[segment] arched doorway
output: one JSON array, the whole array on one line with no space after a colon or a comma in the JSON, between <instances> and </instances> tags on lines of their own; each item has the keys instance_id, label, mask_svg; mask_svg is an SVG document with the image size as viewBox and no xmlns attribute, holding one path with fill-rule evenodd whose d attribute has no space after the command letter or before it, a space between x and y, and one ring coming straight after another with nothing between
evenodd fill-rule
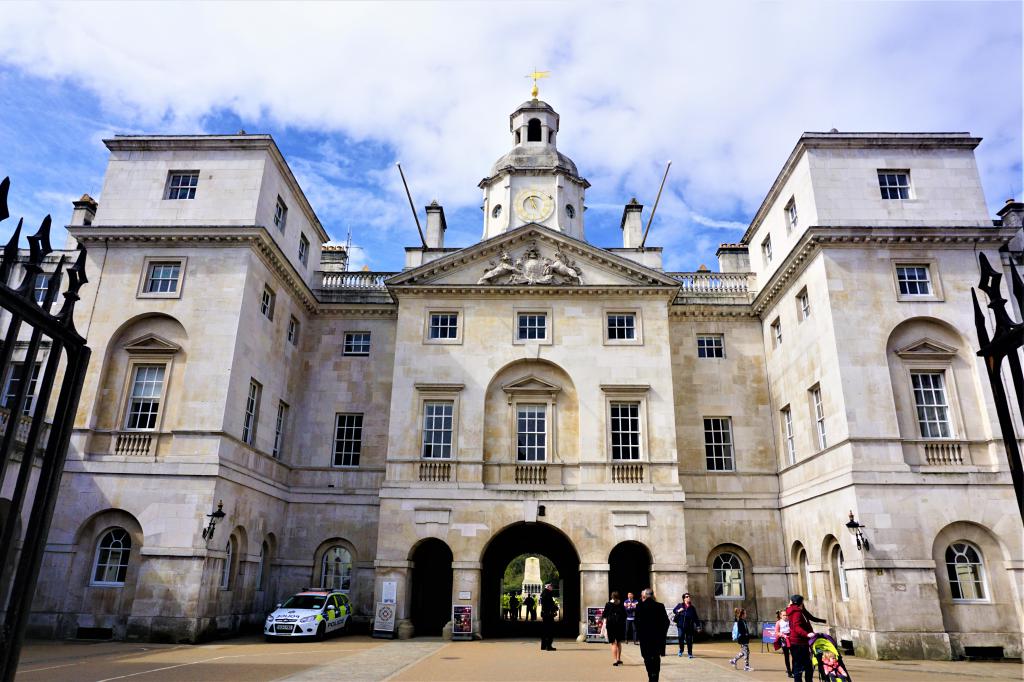
<instances>
[{"instance_id":1,"label":"arched doorway","mask_svg":"<svg viewBox=\"0 0 1024 682\"><path fill-rule=\"evenodd\" d=\"M651 556L646 546L641 543L633 541L620 542L613 548L609 556L609 569L608 592L617 591L624 600L630 591L638 598L642 590L651 586L650 572L651 562Z\"/></svg>"},{"instance_id":2,"label":"arched doorway","mask_svg":"<svg viewBox=\"0 0 1024 682\"><path fill-rule=\"evenodd\" d=\"M482 555L481 628L483 637L539 636L539 621L530 622L502 620L501 598L506 569L515 558L525 554L544 556L554 564L560 578L560 618L556 623L556 637L577 637L580 612L580 590L579 557L571 542L559 529L545 523L518 523L507 527L493 537Z\"/></svg>"},{"instance_id":3,"label":"arched doorway","mask_svg":"<svg viewBox=\"0 0 1024 682\"><path fill-rule=\"evenodd\" d=\"M428 538L417 545L410 558L413 564L412 573L411 619L414 626L414 636L440 636L445 624L451 619L452 601L452 567L453 555L448 545L439 539Z\"/></svg>"}]
</instances>

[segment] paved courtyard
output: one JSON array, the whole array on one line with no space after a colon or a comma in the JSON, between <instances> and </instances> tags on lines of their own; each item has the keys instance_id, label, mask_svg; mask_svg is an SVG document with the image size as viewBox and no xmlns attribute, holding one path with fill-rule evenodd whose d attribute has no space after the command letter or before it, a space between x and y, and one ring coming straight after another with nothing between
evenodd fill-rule
<instances>
[{"instance_id":1,"label":"paved courtyard","mask_svg":"<svg viewBox=\"0 0 1024 682\"><path fill-rule=\"evenodd\" d=\"M122 643L30 642L23 651L18 682L60 680L64 682L115 680L206 682L291 680L402 681L560 681L583 680L590 682L647 680L636 646L624 647L623 667L612 667L608 646L556 641L557 652L540 652L537 642L518 640L449 643L438 640L384 641L361 637L348 637L320 643L284 643L268 644L257 638L242 638L196 646ZM853 678L858 682L934 682L938 680L1021 680L1024 671L1019 663L903 661L873 661L851 658L847 661ZM754 645L752 673L735 672L727 663L735 648L726 642L697 646L695 660L670 656L663 659L662 681L688 680L710 682L747 679L786 681L781 654L760 653Z\"/></svg>"}]
</instances>

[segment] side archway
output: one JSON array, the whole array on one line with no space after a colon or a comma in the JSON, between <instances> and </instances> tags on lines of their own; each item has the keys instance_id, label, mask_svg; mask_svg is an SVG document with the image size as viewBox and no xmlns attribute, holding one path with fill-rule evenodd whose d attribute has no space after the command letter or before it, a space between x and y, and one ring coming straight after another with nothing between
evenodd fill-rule
<instances>
[{"instance_id":1,"label":"side archway","mask_svg":"<svg viewBox=\"0 0 1024 682\"><path fill-rule=\"evenodd\" d=\"M451 619L453 579L453 553L445 542L436 538L426 538L415 545L410 553L412 568L410 614L415 636L439 636L445 624Z\"/></svg>"},{"instance_id":2,"label":"side archway","mask_svg":"<svg viewBox=\"0 0 1024 682\"><path fill-rule=\"evenodd\" d=\"M652 586L650 574L652 560L650 550L643 544L636 541L625 541L616 545L611 551L608 558L609 566L608 592L618 591L622 599L626 598L627 594L631 592L638 597L642 590Z\"/></svg>"}]
</instances>

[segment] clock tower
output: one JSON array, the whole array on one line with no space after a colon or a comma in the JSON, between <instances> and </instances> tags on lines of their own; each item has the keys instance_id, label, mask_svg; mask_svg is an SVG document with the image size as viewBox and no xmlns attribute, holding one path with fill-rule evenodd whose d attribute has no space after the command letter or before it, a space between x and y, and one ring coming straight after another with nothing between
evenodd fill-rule
<instances>
[{"instance_id":1,"label":"clock tower","mask_svg":"<svg viewBox=\"0 0 1024 682\"><path fill-rule=\"evenodd\" d=\"M529 223L536 223L583 241L584 191L590 184L580 176L573 161L558 151L556 146L559 127L559 116L550 105L535 98L519 106L509 117L513 148L494 163L489 174L479 184L484 196L484 223L483 238L487 239Z\"/></svg>"}]
</instances>

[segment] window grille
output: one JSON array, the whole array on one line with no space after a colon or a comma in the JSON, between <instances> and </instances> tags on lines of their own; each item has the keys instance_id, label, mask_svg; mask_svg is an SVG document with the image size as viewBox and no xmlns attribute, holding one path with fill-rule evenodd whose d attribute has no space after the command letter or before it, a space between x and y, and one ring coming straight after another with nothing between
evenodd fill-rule
<instances>
[{"instance_id":1,"label":"window grille","mask_svg":"<svg viewBox=\"0 0 1024 682\"><path fill-rule=\"evenodd\" d=\"M310 243L308 239L305 235L300 235L298 255L300 262L304 265L308 265Z\"/></svg>"},{"instance_id":2,"label":"window grille","mask_svg":"<svg viewBox=\"0 0 1024 682\"><path fill-rule=\"evenodd\" d=\"M787 459L788 464L791 465L796 463L795 441L791 409L788 406L782 410L784 436L786 449Z\"/></svg>"},{"instance_id":3,"label":"window grille","mask_svg":"<svg viewBox=\"0 0 1024 682\"><path fill-rule=\"evenodd\" d=\"M327 550L322 560L321 587L327 589L348 592L351 587L352 565L352 557L348 550L340 546L334 546Z\"/></svg>"},{"instance_id":4,"label":"window grille","mask_svg":"<svg viewBox=\"0 0 1024 682\"><path fill-rule=\"evenodd\" d=\"M297 346L300 326L298 321L294 316L290 317L287 329L287 340L293 345Z\"/></svg>"},{"instance_id":5,"label":"window grille","mask_svg":"<svg viewBox=\"0 0 1024 682\"><path fill-rule=\"evenodd\" d=\"M742 562L738 556L729 552L724 552L714 557L713 566L715 599L744 599L744 570Z\"/></svg>"},{"instance_id":6,"label":"window grille","mask_svg":"<svg viewBox=\"0 0 1024 682\"><path fill-rule=\"evenodd\" d=\"M546 461L546 405L540 404L522 404L517 406L517 461Z\"/></svg>"},{"instance_id":7,"label":"window grille","mask_svg":"<svg viewBox=\"0 0 1024 682\"><path fill-rule=\"evenodd\" d=\"M720 334L706 334L697 336L697 352L698 358L724 358L724 337Z\"/></svg>"},{"instance_id":8,"label":"window grille","mask_svg":"<svg viewBox=\"0 0 1024 682\"><path fill-rule=\"evenodd\" d=\"M731 418L726 417L703 418L706 461L707 470L712 471L735 471L733 453L733 446L731 428Z\"/></svg>"},{"instance_id":9,"label":"window grille","mask_svg":"<svg viewBox=\"0 0 1024 682\"><path fill-rule=\"evenodd\" d=\"M336 420L334 450L334 466L358 466L360 461L363 420L363 414L336 414Z\"/></svg>"},{"instance_id":10,"label":"window grille","mask_svg":"<svg viewBox=\"0 0 1024 682\"><path fill-rule=\"evenodd\" d=\"M520 313L518 316L518 332L517 336L518 340L542 340L546 339L546 315L542 313Z\"/></svg>"},{"instance_id":11,"label":"window grille","mask_svg":"<svg viewBox=\"0 0 1024 682\"><path fill-rule=\"evenodd\" d=\"M137 365L135 369L130 396L126 428L138 430L151 430L156 428L162 394L165 371L165 365Z\"/></svg>"},{"instance_id":12,"label":"window grille","mask_svg":"<svg viewBox=\"0 0 1024 682\"><path fill-rule=\"evenodd\" d=\"M279 402L275 423L275 434L272 455L275 459L280 459L283 447L288 412L289 408L287 404L283 402Z\"/></svg>"},{"instance_id":13,"label":"window grille","mask_svg":"<svg viewBox=\"0 0 1024 682\"><path fill-rule=\"evenodd\" d=\"M343 355L352 356L364 356L369 355L370 351L371 332L346 332L344 338Z\"/></svg>"},{"instance_id":14,"label":"window grille","mask_svg":"<svg viewBox=\"0 0 1024 682\"><path fill-rule=\"evenodd\" d=\"M424 402L423 440L422 445L422 457L427 458L450 459L452 454L453 412L453 403L449 401Z\"/></svg>"},{"instance_id":15,"label":"window grille","mask_svg":"<svg viewBox=\"0 0 1024 682\"><path fill-rule=\"evenodd\" d=\"M965 542L957 542L948 546L945 555L948 576L953 600L962 601L986 600L983 565L981 555L974 546Z\"/></svg>"},{"instance_id":16,"label":"window grille","mask_svg":"<svg viewBox=\"0 0 1024 682\"><path fill-rule=\"evenodd\" d=\"M641 405L637 402L611 402L610 407L611 433L611 456L613 460L638 460L640 456L640 423L639 414Z\"/></svg>"},{"instance_id":17,"label":"window grille","mask_svg":"<svg viewBox=\"0 0 1024 682\"><path fill-rule=\"evenodd\" d=\"M26 372L26 366L24 362L11 363L3 396L3 407L10 409L14 404L18 390ZM34 363L32 373L26 393L22 413L27 416L31 414L36 393L41 363Z\"/></svg>"},{"instance_id":18,"label":"window grille","mask_svg":"<svg viewBox=\"0 0 1024 682\"><path fill-rule=\"evenodd\" d=\"M282 199L278 197L276 202L274 216L274 224L280 231L284 232L286 226L287 214L288 210L286 205Z\"/></svg>"},{"instance_id":19,"label":"window grille","mask_svg":"<svg viewBox=\"0 0 1024 682\"><path fill-rule=\"evenodd\" d=\"M36 275L33 288L33 292L34 298L37 304L42 305L45 303L51 275L46 273L41 273Z\"/></svg>"},{"instance_id":20,"label":"window grille","mask_svg":"<svg viewBox=\"0 0 1024 682\"><path fill-rule=\"evenodd\" d=\"M607 338L610 340L632 340L636 338L636 325L635 314L631 313L613 313L607 315Z\"/></svg>"},{"instance_id":21,"label":"window grille","mask_svg":"<svg viewBox=\"0 0 1024 682\"><path fill-rule=\"evenodd\" d=\"M454 339L458 338L458 313L432 313L430 317L429 336L430 339Z\"/></svg>"},{"instance_id":22,"label":"window grille","mask_svg":"<svg viewBox=\"0 0 1024 682\"><path fill-rule=\"evenodd\" d=\"M148 293L173 293L177 291L180 274L180 262L151 262L149 266L145 291Z\"/></svg>"},{"instance_id":23,"label":"window grille","mask_svg":"<svg viewBox=\"0 0 1024 682\"><path fill-rule=\"evenodd\" d=\"M242 440L249 445L255 444L258 421L258 411L262 386L257 382L251 379L247 397L243 421Z\"/></svg>"},{"instance_id":24,"label":"window grille","mask_svg":"<svg viewBox=\"0 0 1024 682\"><path fill-rule=\"evenodd\" d=\"M265 286L261 298L261 307L260 305L261 314L265 316L268 320L273 320L275 303L276 296L274 292L269 286Z\"/></svg>"},{"instance_id":25,"label":"window grille","mask_svg":"<svg viewBox=\"0 0 1024 682\"><path fill-rule=\"evenodd\" d=\"M171 200L188 199L195 199L199 174L197 170L196 172L171 172L169 178L167 199Z\"/></svg>"},{"instance_id":26,"label":"window grille","mask_svg":"<svg viewBox=\"0 0 1024 682\"><path fill-rule=\"evenodd\" d=\"M878 171L878 176L881 198L885 200L896 199L901 199L905 200L910 198L910 194L909 173L905 171Z\"/></svg>"},{"instance_id":27,"label":"window grille","mask_svg":"<svg viewBox=\"0 0 1024 682\"><path fill-rule=\"evenodd\" d=\"M112 528L104 533L98 543L95 557L92 584L96 585L117 586L124 585L131 551L131 539L127 531L121 528Z\"/></svg>"},{"instance_id":28,"label":"window grille","mask_svg":"<svg viewBox=\"0 0 1024 682\"><path fill-rule=\"evenodd\" d=\"M815 419L818 445L819 449L825 449L827 446L827 440L825 426L825 418L823 408L823 403L820 388L816 387L811 390L811 396Z\"/></svg>"},{"instance_id":29,"label":"window grille","mask_svg":"<svg viewBox=\"0 0 1024 682\"><path fill-rule=\"evenodd\" d=\"M951 434L946 393L942 372L916 372L911 374L912 384L920 433L922 438L949 438Z\"/></svg>"},{"instance_id":30,"label":"window grille","mask_svg":"<svg viewBox=\"0 0 1024 682\"><path fill-rule=\"evenodd\" d=\"M900 294L914 296L924 296L931 295L932 291L929 268L927 265L909 265L905 266L897 266L897 278Z\"/></svg>"}]
</instances>

